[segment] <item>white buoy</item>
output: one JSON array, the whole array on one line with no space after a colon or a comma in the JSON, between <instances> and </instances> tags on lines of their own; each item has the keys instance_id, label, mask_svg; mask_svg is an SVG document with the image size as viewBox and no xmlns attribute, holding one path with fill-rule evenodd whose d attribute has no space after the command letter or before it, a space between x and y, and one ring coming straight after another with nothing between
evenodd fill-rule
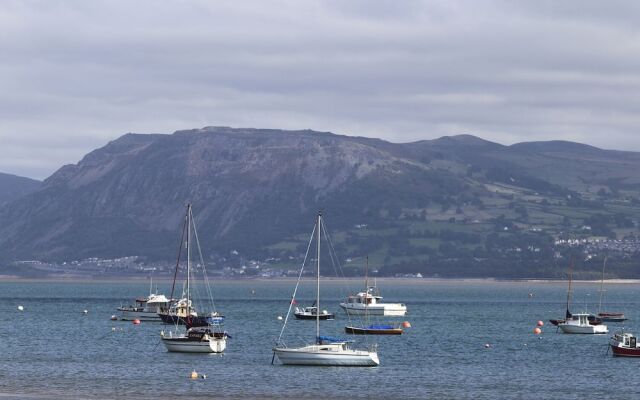
<instances>
[{"instance_id":1,"label":"white buoy","mask_svg":"<svg viewBox=\"0 0 640 400\"><path fill-rule=\"evenodd\" d=\"M322 310L322 314L324 315L328 314L328 311L326 310Z\"/></svg>"},{"instance_id":2,"label":"white buoy","mask_svg":"<svg viewBox=\"0 0 640 400\"><path fill-rule=\"evenodd\" d=\"M117 321L117 319L118 319L116 315L113 315L109 318L113 321Z\"/></svg>"},{"instance_id":3,"label":"white buoy","mask_svg":"<svg viewBox=\"0 0 640 400\"><path fill-rule=\"evenodd\" d=\"M84 309L86 310L83 310L83 314L86 314L84 315L88 314L88 310Z\"/></svg>"},{"instance_id":4,"label":"white buoy","mask_svg":"<svg viewBox=\"0 0 640 400\"><path fill-rule=\"evenodd\" d=\"M24 309L25 308L21 305L20 305L17 307L18 311L23 311Z\"/></svg>"},{"instance_id":5,"label":"white buoy","mask_svg":"<svg viewBox=\"0 0 640 400\"><path fill-rule=\"evenodd\" d=\"M491 348L491 344L487 343L483 346L486 348Z\"/></svg>"},{"instance_id":6,"label":"white buoy","mask_svg":"<svg viewBox=\"0 0 640 400\"><path fill-rule=\"evenodd\" d=\"M277 316L277 320L283 320L283 317L281 316Z\"/></svg>"}]
</instances>

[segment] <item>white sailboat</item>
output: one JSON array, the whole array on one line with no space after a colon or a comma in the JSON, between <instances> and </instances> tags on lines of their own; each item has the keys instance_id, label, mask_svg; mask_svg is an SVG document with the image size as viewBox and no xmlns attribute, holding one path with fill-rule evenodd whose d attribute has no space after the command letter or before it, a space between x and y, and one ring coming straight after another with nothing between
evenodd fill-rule
<instances>
[{"instance_id":1,"label":"white sailboat","mask_svg":"<svg viewBox=\"0 0 640 400\"><path fill-rule=\"evenodd\" d=\"M316 312L316 322L315 343L299 347L287 347L282 340L282 335L285 329L287 321L291 312L291 305L276 345L273 349L275 359L276 355L283 365L339 366L379 366L379 361L376 349L366 350L359 350L350 348L350 341L320 335L320 314ZM316 283L316 307L320 309L320 254L321 233L323 229L322 213L318 213L317 220L309 244L310 249L314 234L317 234ZM304 261L293 296L294 300L304 265Z\"/></svg>"},{"instance_id":2,"label":"white sailboat","mask_svg":"<svg viewBox=\"0 0 640 400\"><path fill-rule=\"evenodd\" d=\"M219 326L208 325L206 326L195 326L191 327L184 332L175 332L170 331L168 335L161 331L161 340L169 352L199 353L222 353L226 347L226 340L228 336L224 331L219 331ZM190 253L192 245L191 240L191 232L193 231L195 237L204 277L207 292L211 301L211 292L208 280L206 276L205 266L200 247L196 229L193 219L191 204L188 204L185 219L185 228L183 228L183 236L186 227L186 234L187 271L185 284L186 290L184 301L187 309L187 319L191 319L192 294L191 277L192 270ZM179 324L176 320L176 330ZM194 314L193 318L199 317Z\"/></svg>"}]
</instances>

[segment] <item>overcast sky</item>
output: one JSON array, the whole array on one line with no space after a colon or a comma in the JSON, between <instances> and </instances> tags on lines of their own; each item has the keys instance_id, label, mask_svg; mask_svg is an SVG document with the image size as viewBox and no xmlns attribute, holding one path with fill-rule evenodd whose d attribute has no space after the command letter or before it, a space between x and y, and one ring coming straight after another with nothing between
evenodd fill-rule
<instances>
[{"instance_id":1,"label":"overcast sky","mask_svg":"<svg viewBox=\"0 0 640 400\"><path fill-rule=\"evenodd\" d=\"M212 125L265 128L311 129L404 142L467 133L505 144L536 140L565 139L613 149L640 150L640 6L640 2L628 1L397 1L298 1L210 1L113 1L3 0L0 4L0 171L43 179L65 164L77 162L84 154L128 132L163 133Z\"/></svg>"}]
</instances>

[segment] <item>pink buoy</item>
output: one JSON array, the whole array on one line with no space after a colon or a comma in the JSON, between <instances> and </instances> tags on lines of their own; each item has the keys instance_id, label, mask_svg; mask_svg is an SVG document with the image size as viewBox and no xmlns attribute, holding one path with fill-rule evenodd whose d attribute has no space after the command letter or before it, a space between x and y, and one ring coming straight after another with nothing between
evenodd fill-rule
<instances>
[{"instance_id":1,"label":"pink buoy","mask_svg":"<svg viewBox=\"0 0 640 400\"><path fill-rule=\"evenodd\" d=\"M137 325L141 324L141 321L139 319L135 319L131 322L135 325Z\"/></svg>"},{"instance_id":2,"label":"pink buoy","mask_svg":"<svg viewBox=\"0 0 640 400\"><path fill-rule=\"evenodd\" d=\"M402 327L405 328L410 328L411 326L410 322L409 321L405 321L402 323Z\"/></svg>"},{"instance_id":3,"label":"pink buoy","mask_svg":"<svg viewBox=\"0 0 640 400\"><path fill-rule=\"evenodd\" d=\"M537 320L537 325L538 327L542 327L544 324L544 322L540 320L538 322Z\"/></svg>"},{"instance_id":4,"label":"pink buoy","mask_svg":"<svg viewBox=\"0 0 640 400\"><path fill-rule=\"evenodd\" d=\"M536 327L533 331L534 334L538 335L542 333L542 330L538 327Z\"/></svg>"}]
</instances>

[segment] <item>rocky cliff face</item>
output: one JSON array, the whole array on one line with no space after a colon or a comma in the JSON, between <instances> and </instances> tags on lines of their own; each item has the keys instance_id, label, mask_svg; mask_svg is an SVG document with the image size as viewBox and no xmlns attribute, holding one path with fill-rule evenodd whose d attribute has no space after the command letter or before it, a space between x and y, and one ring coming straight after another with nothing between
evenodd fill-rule
<instances>
[{"instance_id":1,"label":"rocky cliff face","mask_svg":"<svg viewBox=\"0 0 640 400\"><path fill-rule=\"evenodd\" d=\"M4 259L33 259L66 260L87 257L112 257L136 255L167 259L174 257L180 222L187 202L193 204L200 235L207 249L223 251L237 249L249 252L308 230L318 209L326 210L332 228L341 230L365 221L381 227L392 226L404 218L443 219L457 218L488 219L510 212L504 197L507 191L511 202L522 201L525 206L542 200L531 196L558 196L554 201L560 204L568 193L588 196L603 188L610 194L625 189L625 196L634 195L640 158L636 153L613 152L576 145L557 146L541 143L504 146L466 135L406 144L395 144L376 139L343 136L319 132L210 127L165 135L128 134L88 154L76 165L64 166L45 181L38 190L0 208L0 253ZM398 232L407 232L411 225L403 224Z\"/></svg>"},{"instance_id":2,"label":"rocky cliff face","mask_svg":"<svg viewBox=\"0 0 640 400\"><path fill-rule=\"evenodd\" d=\"M0 210L0 249L14 258L58 258L92 256L100 257L135 254L163 257L174 254L177 231L186 202L193 203L201 231L213 247L231 246L240 248L277 241L281 235L290 234L312 218L317 209L324 208L346 219L338 224L348 224L372 208L362 196L388 203L414 186L419 194L439 181L428 166L387 151L383 142L310 131L287 132L283 131L211 127L197 130L179 131L171 135L142 135L128 134L87 155L76 165L64 166L45 181L41 189L10 207ZM426 185L420 189L419 179Z\"/></svg>"}]
</instances>

